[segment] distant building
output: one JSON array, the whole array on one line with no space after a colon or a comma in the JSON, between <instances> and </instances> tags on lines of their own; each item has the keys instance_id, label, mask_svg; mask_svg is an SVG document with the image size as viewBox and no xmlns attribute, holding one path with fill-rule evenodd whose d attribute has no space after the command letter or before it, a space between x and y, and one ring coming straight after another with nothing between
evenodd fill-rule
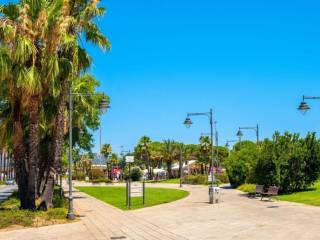
<instances>
[{"instance_id":1,"label":"distant building","mask_svg":"<svg viewBox=\"0 0 320 240\"><path fill-rule=\"evenodd\" d=\"M93 168L97 168L106 169L107 167L107 160L103 155L99 154L94 154L94 156L92 160L92 166Z\"/></svg>"}]
</instances>

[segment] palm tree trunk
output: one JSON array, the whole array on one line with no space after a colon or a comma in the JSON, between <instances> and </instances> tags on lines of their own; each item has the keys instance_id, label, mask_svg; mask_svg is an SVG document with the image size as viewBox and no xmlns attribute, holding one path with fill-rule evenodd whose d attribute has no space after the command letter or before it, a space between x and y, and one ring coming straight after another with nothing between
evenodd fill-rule
<instances>
[{"instance_id":1,"label":"palm tree trunk","mask_svg":"<svg viewBox=\"0 0 320 240\"><path fill-rule=\"evenodd\" d=\"M26 151L24 145L23 137L23 133L21 117L21 106L19 100L16 100L14 105L13 124L13 155L14 165L15 171L16 181L18 185L20 202L20 209L28 209L26 198L28 190L27 171L26 173L25 155Z\"/></svg>"},{"instance_id":2,"label":"palm tree trunk","mask_svg":"<svg viewBox=\"0 0 320 240\"><path fill-rule=\"evenodd\" d=\"M63 153L64 130L65 120L65 115L67 95L67 79L61 79L61 89L60 93L58 106L57 110L57 114L54 121L53 138L53 142L51 151L52 155L51 161L49 163L46 170L46 179L44 185L44 189L43 189L41 198L42 200L41 206L46 209L53 207L52 200L54 189L54 177L56 173L61 174L62 172L61 165L61 161Z\"/></svg>"},{"instance_id":3,"label":"palm tree trunk","mask_svg":"<svg viewBox=\"0 0 320 240\"><path fill-rule=\"evenodd\" d=\"M34 210L36 207L35 202L36 196L37 190L36 192L37 184L37 164L39 160L39 154L38 150L39 142L39 95L32 95L30 100L29 117L30 122L29 127L29 143L28 148L29 152L28 165L28 190L26 198L27 209Z\"/></svg>"},{"instance_id":4,"label":"palm tree trunk","mask_svg":"<svg viewBox=\"0 0 320 240\"><path fill-rule=\"evenodd\" d=\"M172 162L170 161L167 162L167 166L168 176L170 180L172 177Z\"/></svg>"}]
</instances>

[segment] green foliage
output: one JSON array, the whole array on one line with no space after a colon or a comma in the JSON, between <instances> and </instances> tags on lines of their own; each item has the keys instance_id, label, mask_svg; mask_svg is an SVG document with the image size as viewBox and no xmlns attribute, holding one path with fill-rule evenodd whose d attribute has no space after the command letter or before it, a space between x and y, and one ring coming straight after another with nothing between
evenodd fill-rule
<instances>
[{"instance_id":1,"label":"green foliage","mask_svg":"<svg viewBox=\"0 0 320 240\"><path fill-rule=\"evenodd\" d=\"M229 179L228 176L226 172L222 172L224 173L217 173L215 174L215 178L222 183L229 183Z\"/></svg>"},{"instance_id":2,"label":"green foliage","mask_svg":"<svg viewBox=\"0 0 320 240\"><path fill-rule=\"evenodd\" d=\"M91 179L92 181L103 178L105 179L105 174L103 170L102 169L98 169L99 168L95 169L91 169Z\"/></svg>"},{"instance_id":3,"label":"green foliage","mask_svg":"<svg viewBox=\"0 0 320 240\"><path fill-rule=\"evenodd\" d=\"M239 190L243 192L249 193L255 191L256 187L256 184L243 184L238 187L236 188Z\"/></svg>"},{"instance_id":4,"label":"green foliage","mask_svg":"<svg viewBox=\"0 0 320 240\"><path fill-rule=\"evenodd\" d=\"M252 143L248 143L236 146L226 161L225 164L232 186L236 187L244 183L256 183L267 187L273 185L279 186L281 193L297 192L307 188L317 180L320 174L320 142L316 138L315 133L310 133L303 139L297 134L286 133L282 135L276 131L271 141L267 139L259 144L257 147Z\"/></svg>"},{"instance_id":5,"label":"green foliage","mask_svg":"<svg viewBox=\"0 0 320 240\"><path fill-rule=\"evenodd\" d=\"M248 143L241 146L241 148L236 151L232 151L229 156L226 160L224 164L226 168L230 182L233 187L237 187L244 183L249 182L254 182L255 178L255 168L258 156L257 146L253 143Z\"/></svg>"},{"instance_id":6,"label":"green foliage","mask_svg":"<svg viewBox=\"0 0 320 240\"><path fill-rule=\"evenodd\" d=\"M72 178L74 179L72 180L84 181L86 176L86 174L81 172L76 172L78 173L73 173Z\"/></svg>"},{"instance_id":7,"label":"green foliage","mask_svg":"<svg viewBox=\"0 0 320 240\"><path fill-rule=\"evenodd\" d=\"M184 177L183 179L183 183L189 184L202 185L207 185L208 183L208 177L209 176L200 174L198 175L189 175Z\"/></svg>"},{"instance_id":8,"label":"green foliage","mask_svg":"<svg viewBox=\"0 0 320 240\"><path fill-rule=\"evenodd\" d=\"M142 177L142 173L139 167L135 167L131 169L131 180L134 181L140 181L141 177Z\"/></svg>"}]
</instances>

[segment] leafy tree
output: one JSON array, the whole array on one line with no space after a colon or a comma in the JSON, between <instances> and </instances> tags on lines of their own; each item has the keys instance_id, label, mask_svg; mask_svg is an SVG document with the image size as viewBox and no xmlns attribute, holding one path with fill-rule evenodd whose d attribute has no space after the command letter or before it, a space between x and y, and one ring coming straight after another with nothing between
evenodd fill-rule
<instances>
[{"instance_id":1,"label":"leafy tree","mask_svg":"<svg viewBox=\"0 0 320 240\"><path fill-rule=\"evenodd\" d=\"M10 3L0 7L2 15L0 29L0 80L5 91L0 92L0 102L5 103L5 108L1 110L1 119L6 119L5 124L12 130L5 134L0 134L6 145L13 149L16 175L20 193L21 209L35 209L35 198L41 196L44 208L52 207L53 181L54 175L61 172L61 163L64 147L65 127L67 86L70 85L74 92L78 92L77 88L91 87L94 92L96 84L89 75L84 75L84 71L90 66L91 61L87 53L78 44L79 36L84 36L87 40L107 50L110 45L105 36L100 32L95 20L97 16L103 15L104 9L97 7L98 1L64 1L60 0L54 1L44 0L40 1L22 0L15 4ZM79 120L74 128L80 132L79 125L96 125L91 119L96 120L97 113L93 110L82 114L76 111L78 107L75 103L75 119ZM87 101L79 99L84 107L80 110L93 108L93 102L97 102L98 97ZM86 86L86 81L94 83ZM91 138L87 131L87 136Z\"/></svg>"}]
</instances>

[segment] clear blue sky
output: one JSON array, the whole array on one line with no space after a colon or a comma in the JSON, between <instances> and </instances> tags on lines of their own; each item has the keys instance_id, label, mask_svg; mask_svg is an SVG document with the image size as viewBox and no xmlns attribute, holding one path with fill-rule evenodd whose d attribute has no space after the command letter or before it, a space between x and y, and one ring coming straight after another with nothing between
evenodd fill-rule
<instances>
[{"instance_id":1,"label":"clear blue sky","mask_svg":"<svg viewBox=\"0 0 320 240\"><path fill-rule=\"evenodd\" d=\"M206 0L105 0L102 4L108 9L108 13L100 22L101 27L112 43L112 51L103 54L97 49L89 48L94 60L92 71L101 82L101 89L111 97L112 107L102 120L103 134L103 142L112 144L115 151L119 151L121 145L130 150L142 135L148 135L154 140L173 139L190 143L196 143L201 133L209 131L207 119L203 118L193 119L195 124L190 130L181 125L187 112L207 111L212 106L218 125L220 143L225 144L225 139L234 139L237 128L241 125L254 125L259 122L261 129L261 137L270 137L275 130L300 132L303 136L307 131L320 131L320 101L309 102L313 109L304 118L296 109L302 94L320 95L320 30L319 1L303 0L230 0L226 1ZM245 134L246 139L254 140L254 131ZM98 132L94 134L97 141L94 151L98 151Z\"/></svg>"},{"instance_id":2,"label":"clear blue sky","mask_svg":"<svg viewBox=\"0 0 320 240\"><path fill-rule=\"evenodd\" d=\"M184 0L135 0L109 0L102 3L109 9L107 14L100 24L112 43L112 51L104 54L95 49L90 50L94 58L93 74L102 82L101 89L111 97L112 107L102 120L103 132L103 142L111 143L117 152L122 144L127 149L131 149L142 135L147 135L154 140L173 139L195 144L202 132L209 132L207 119L201 117L194 120L195 125L187 130L182 124L187 112L206 111L212 106L218 125L220 143L225 144L225 139L234 139L238 126L260 124L262 138L270 137L275 130L282 132L287 130L304 134L308 131L320 131L320 101L309 102L313 109L304 117L296 109L303 94L312 95L320 95L320 18L319 13L320 5L319 1L270 0L266 1L248 0L241 1L237 0L222 1L202 0L198 1ZM254 140L254 132L248 131L244 138Z\"/></svg>"}]
</instances>

